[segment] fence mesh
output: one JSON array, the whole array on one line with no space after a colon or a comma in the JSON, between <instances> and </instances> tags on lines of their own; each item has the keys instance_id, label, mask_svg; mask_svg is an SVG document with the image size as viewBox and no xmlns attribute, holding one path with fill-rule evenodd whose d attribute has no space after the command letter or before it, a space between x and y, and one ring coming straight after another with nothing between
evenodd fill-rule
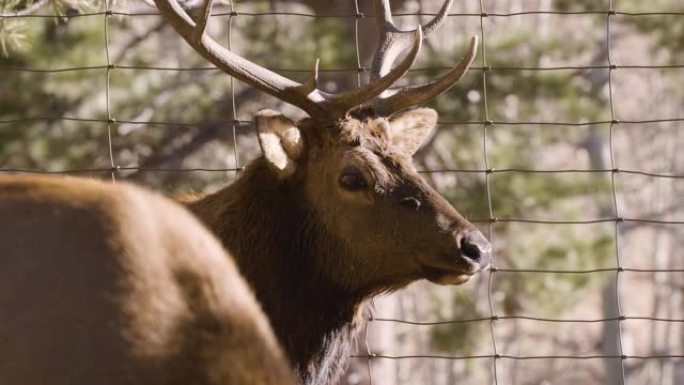
<instances>
[{"instance_id":1,"label":"fence mesh","mask_svg":"<svg viewBox=\"0 0 684 385\"><path fill-rule=\"evenodd\" d=\"M516 382L502 373L502 359L515 361L559 359L576 360L614 360L616 370L605 374L611 378L606 383L626 384L630 382L630 364L636 360L676 360L678 371L684 371L681 352L655 351L650 354L638 354L627 348L623 332L625 323L631 321L663 322L674 325L684 325L684 318L637 315L625 310L625 273L666 274L684 273L684 267L660 266L647 267L629 266L623 256L623 239L626 227L646 224L658 227L675 227L681 236L684 220L675 216L655 217L628 214L620 197L620 178L627 176L647 177L654 185L660 180L683 180L684 175L676 169L652 171L621 166L616 157L615 133L624 127L646 127L650 124L679 124L684 118L677 116L621 119L615 107L616 100L627 96L616 93L614 84L616 71L635 70L644 72L683 69L684 63L644 64L624 63L614 59L611 49L614 34L611 30L617 18L645 18L657 16L684 18L684 11L625 12L611 0L596 3L596 11L525 10L510 12L492 11L493 0L479 0L477 12L458 12L449 14L448 24L467 18L477 18L481 45L477 64L470 69L470 76L480 76L481 118L474 120L440 120L441 126L464 126L480 130L481 164L475 168L423 168L422 172L427 176L439 174L472 174L483 177L487 216L470 219L485 228L494 248L494 259L491 268L482 279L486 292L486 314L480 317L436 321L407 319L370 315L363 346L354 357L366 365L368 384L383 384L386 379L375 377L373 367L384 360L435 359L456 361L487 360L492 384L507 384ZM45 18L59 20L96 17L101 18L106 64L63 68L38 68L27 65L1 65L0 72L5 76L16 76L21 73L87 73L104 70L106 116L101 118L84 116L29 116L0 120L0 129L40 121L65 121L105 125L109 167L66 168L55 170L1 164L0 172L63 174L97 173L110 175L113 181L124 178L126 173L143 171L166 172L197 172L202 171L238 174L242 167L237 131L251 127L251 121L240 117L241 100L237 96L233 77L228 79L230 119L207 122L134 120L118 117L110 101L110 82L112 75L120 71L210 72L217 70L209 66L177 66L118 64L110 53L111 24L114 17L119 24L122 20L158 16L154 10L123 11L114 9L110 1L105 1L103 11L58 15L50 13L21 12L16 14L3 13L0 22L16 19ZM506 73L519 74L560 71L606 71L608 92L607 119L584 121L528 121L501 119L491 113L490 77ZM497 53L489 50L488 19L522 17L532 15L553 15L561 17L605 17L604 64L578 65L572 64L535 66L498 64ZM521 268L502 266L497 258L503 246L496 237L495 226L509 223L525 226L540 225L575 225L608 224L612 225L613 262L611 266L595 268ZM550 175L581 174L608 176L610 181L611 208L599 212L598 216L566 219L505 216L497 216L494 204L495 191L491 178L508 174ZM178 126L183 127L207 124L230 127L234 164L230 167L197 167L151 166L123 164L118 161L113 146L117 126L122 124L142 126ZM533 316L507 313L498 307L495 287L501 274L546 276L608 274L614 310L611 316L590 318ZM603 168L525 168L517 167L495 168L491 160L492 130L501 127L532 126L547 129L564 129L608 127L608 160ZM515 320L547 323L592 324L617 323L616 334L603 339L615 338L616 348L611 354L511 354L502 349L500 334L501 323ZM377 352L368 336L390 324L408 325L418 328L440 325L462 325L487 323L491 349L487 354L400 354L389 351ZM242 4L233 2L214 11L213 19L227 24L224 42L229 49L233 49L234 21L243 18L259 19L266 16L284 18L325 18L353 21L355 67L321 68L322 73L355 75L357 85L361 85L369 69L362 64L370 59L362 56L360 41L375 38L359 34L359 24L374 15L363 13L358 0L350 0L354 13L324 14L276 10L273 4L267 12L245 11L240 9ZM434 65L414 68L413 74L445 70L450 67ZM414 18L434 16L419 9L415 12L396 13L394 15ZM310 72L305 68L270 68L276 71L295 74Z\"/></svg>"}]
</instances>

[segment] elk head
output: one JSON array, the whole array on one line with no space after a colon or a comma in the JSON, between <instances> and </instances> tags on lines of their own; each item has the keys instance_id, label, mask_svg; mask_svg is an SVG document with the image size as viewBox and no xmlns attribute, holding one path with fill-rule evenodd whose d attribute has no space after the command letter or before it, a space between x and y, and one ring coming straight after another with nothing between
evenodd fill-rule
<instances>
[{"instance_id":1,"label":"elk head","mask_svg":"<svg viewBox=\"0 0 684 385\"><path fill-rule=\"evenodd\" d=\"M482 234L421 178L410 158L432 132L437 121L437 112L426 108L416 108L448 89L465 74L476 53L478 40L473 36L466 55L449 71L437 79L423 85L398 88L390 88L412 65L421 47L422 39L444 21L452 1L446 1L439 13L431 22L413 31L400 31L393 23L388 1L375 1L376 24L381 33L368 84L339 94L330 94L317 89L318 60L308 80L300 84L246 60L223 48L206 34L205 30L212 6L212 0L205 1L195 23L175 0L154 0L158 7L177 31L196 51L225 72L308 113L310 117L295 123L276 111L262 110L257 115L255 121L264 157L271 171L285 185L297 187L326 231L338 239L349 260L322 262L328 278L343 286L349 283L343 277L361 274L364 288L372 291L396 289L422 277L441 284L461 284L489 264L491 246ZM409 53L392 69L393 61L407 48Z\"/></svg>"}]
</instances>

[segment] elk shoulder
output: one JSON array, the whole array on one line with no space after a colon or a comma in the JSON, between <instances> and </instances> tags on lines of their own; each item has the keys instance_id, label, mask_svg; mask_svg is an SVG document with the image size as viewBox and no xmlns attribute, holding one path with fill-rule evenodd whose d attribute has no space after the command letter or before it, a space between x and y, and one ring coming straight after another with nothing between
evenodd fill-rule
<instances>
[{"instance_id":1,"label":"elk shoulder","mask_svg":"<svg viewBox=\"0 0 684 385\"><path fill-rule=\"evenodd\" d=\"M0 176L0 345L0 377L3 383L18 385L99 384L294 384L289 367L266 318L232 260L210 233L181 206L158 195L125 183L115 185L77 178Z\"/></svg>"}]
</instances>

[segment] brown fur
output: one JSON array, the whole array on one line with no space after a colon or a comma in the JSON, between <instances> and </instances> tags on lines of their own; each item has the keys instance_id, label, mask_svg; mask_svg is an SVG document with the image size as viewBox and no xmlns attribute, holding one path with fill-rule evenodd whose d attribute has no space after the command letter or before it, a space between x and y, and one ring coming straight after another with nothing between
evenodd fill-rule
<instances>
[{"instance_id":1,"label":"brown fur","mask_svg":"<svg viewBox=\"0 0 684 385\"><path fill-rule=\"evenodd\" d=\"M45 178L2 176L0 180L0 311L0 383L16 385L116 384L201 385L294 384L290 370L264 315L232 261L209 233L181 207L159 196L123 183L115 185L73 178Z\"/></svg>"},{"instance_id":2,"label":"brown fur","mask_svg":"<svg viewBox=\"0 0 684 385\"><path fill-rule=\"evenodd\" d=\"M309 119L298 124L307 148L297 160L294 172L288 170L279 175L264 156L251 163L234 184L216 193L188 203L191 210L211 228L235 259L241 272L252 286L303 384L311 385L335 384L346 365L358 330L363 323L362 314L368 299L379 293L396 290L418 279L427 278L436 282L461 283L488 263L486 256L480 263L467 262L462 256L459 240L474 227L462 217L417 174L409 155L393 144L389 120L374 115L371 110L360 110L332 126L322 126ZM361 168L372 182L367 190L352 192L341 190L338 180L341 170L350 165ZM401 206L406 197L421 202L419 209Z\"/></svg>"}]
</instances>

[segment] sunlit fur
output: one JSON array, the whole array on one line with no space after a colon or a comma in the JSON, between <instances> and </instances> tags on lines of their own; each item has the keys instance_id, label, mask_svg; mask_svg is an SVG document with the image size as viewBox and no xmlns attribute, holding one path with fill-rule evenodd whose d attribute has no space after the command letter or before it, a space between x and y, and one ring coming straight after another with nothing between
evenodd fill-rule
<instances>
[{"instance_id":1,"label":"sunlit fur","mask_svg":"<svg viewBox=\"0 0 684 385\"><path fill-rule=\"evenodd\" d=\"M237 262L241 272L252 286L303 383L310 385L333 384L342 372L351 353L358 328L363 324L362 314L368 299L381 292L397 290L421 278L447 283L462 283L482 266L461 258L459 240L463 233L473 227L421 178L412 163L411 156L396 140L401 133L392 131L392 122L377 116L370 109L361 109L330 126L322 126L311 120L298 123L306 146L293 172L282 179L262 156L250 164L235 183L221 191L189 204L190 208L214 231ZM338 182L341 170L351 166L359 168L368 179L369 187L362 191L345 191ZM414 198L421 203L419 208L407 207L401 203L408 197Z\"/></svg>"},{"instance_id":2,"label":"sunlit fur","mask_svg":"<svg viewBox=\"0 0 684 385\"><path fill-rule=\"evenodd\" d=\"M0 182L0 383L10 385L58 385L77 384L108 385L256 385L295 385L295 379L266 318L232 260L208 231L182 207L160 196L121 182L114 184L77 178L1 176Z\"/></svg>"}]
</instances>

